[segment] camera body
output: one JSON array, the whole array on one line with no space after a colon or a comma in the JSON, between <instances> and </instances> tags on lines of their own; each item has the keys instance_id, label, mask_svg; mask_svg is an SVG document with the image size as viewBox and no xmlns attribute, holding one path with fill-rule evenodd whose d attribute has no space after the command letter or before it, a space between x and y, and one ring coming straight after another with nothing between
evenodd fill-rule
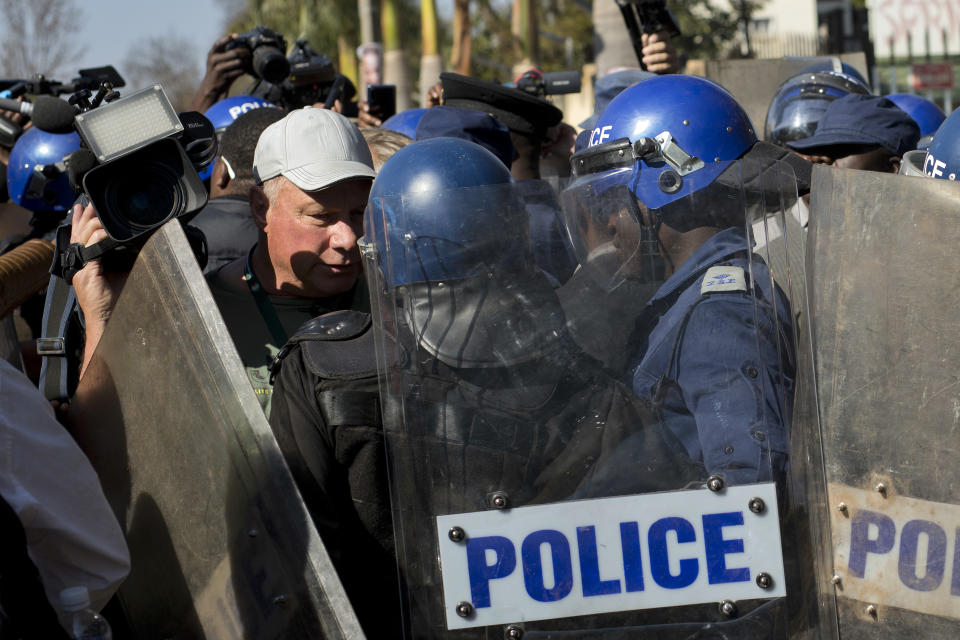
<instances>
[{"instance_id":1,"label":"camera body","mask_svg":"<svg viewBox=\"0 0 960 640\"><path fill-rule=\"evenodd\" d=\"M187 220L205 206L209 196L197 172L211 163L216 155L218 142L212 123L198 112L176 113L159 84L82 112L75 117L74 123L82 141L82 148L65 159L72 187L83 193L96 210L108 238L90 247L69 244L69 229L58 235L57 257L52 272L68 279L88 261L100 258L108 270L126 270L131 266L140 248L152 232L173 218Z\"/></svg>"},{"instance_id":2,"label":"camera body","mask_svg":"<svg viewBox=\"0 0 960 640\"><path fill-rule=\"evenodd\" d=\"M515 82L516 88L541 98L547 95L554 95L576 93L581 91L581 74L577 70L544 73L536 69L532 69L523 73Z\"/></svg>"},{"instance_id":3,"label":"camera body","mask_svg":"<svg viewBox=\"0 0 960 640\"><path fill-rule=\"evenodd\" d=\"M288 59L289 67L289 74L282 82L269 84L261 83L249 93L286 109L291 110L321 102L332 106L333 102L338 99L345 105L355 97L356 89L350 80L336 72L333 62L328 56L316 53L305 40L301 39L296 41L295 46Z\"/></svg>"},{"instance_id":4,"label":"camera body","mask_svg":"<svg viewBox=\"0 0 960 640\"><path fill-rule=\"evenodd\" d=\"M281 34L264 26L258 26L248 32L240 34L225 47L226 51L242 47L250 50L252 57L250 71L254 76L272 84L277 84L283 81L290 73L290 63L286 56L286 42Z\"/></svg>"}]
</instances>

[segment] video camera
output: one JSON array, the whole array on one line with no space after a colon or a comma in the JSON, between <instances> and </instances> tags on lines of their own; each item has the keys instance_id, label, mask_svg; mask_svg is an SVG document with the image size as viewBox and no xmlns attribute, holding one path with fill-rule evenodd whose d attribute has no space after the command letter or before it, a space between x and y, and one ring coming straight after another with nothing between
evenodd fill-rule
<instances>
[{"instance_id":1,"label":"video camera","mask_svg":"<svg viewBox=\"0 0 960 640\"><path fill-rule=\"evenodd\" d=\"M258 26L250 31L240 35L225 46L225 50L231 50L239 48L247 48L252 54L251 66L248 70L256 77L270 83L275 84L282 82L290 74L290 64L285 54L286 48L286 43L282 35L264 26Z\"/></svg>"},{"instance_id":2,"label":"video camera","mask_svg":"<svg viewBox=\"0 0 960 640\"><path fill-rule=\"evenodd\" d=\"M249 93L289 110L295 109L321 102L329 109L338 98L345 106L356 96L356 89L350 80L336 71L333 63L328 56L316 53L305 40L301 39L296 41L295 46L288 59L289 75L280 82L270 84L256 83Z\"/></svg>"},{"instance_id":3,"label":"video camera","mask_svg":"<svg viewBox=\"0 0 960 640\"><path fill-rule=\"evenodd\" d=\"M18 98L32 99L38 96L57 96L76 92L85 89L94 91L105 82L116 88L125 87L125 82L113 66L108 65L101 67L81 69L78 76L69 83L64 83L46 78L43 74L36 74L30 79L0 79L0 100L12 100ZM11 148L23 132L23 128L4 117L0 117L0 146Z\"/></svg>"},{"instance_id":4,"label":"video camera","mask_svg":"<svg viewBox=\"0 0 960 640\"><path fill-rule=\"evenodd\" d=\"M543 97L547 95L578 93L581 89L581 75L579 71L542 72L536 69L532 69L523 73L515 82L515 87L537 97Z\"/></svg>"},{"instance_id":5,"label":"video camera","mask_svg":"<svg viewBox=\"0 0 960 640\"><path fill-rule=\"evenodd\" d=\"M69 226L59 227L57 238L57 254L51 272L69 281L87 262L100 258L108 270L128 270L140 248L152 232L173 218L185 218L199 211L207 203L207 194L198 173L215 159L218 144L213 125L200 112L177 113L159 84L122 98L105 82L94 97L86 88L74 94L69 101L76 113L73 124L84 145L65 159L71 186L84 194L94 206L108 238L87 248L70 242Z\"/></svg>"},{"instance_id":6,"label":"video camera","mask_svg":"<svg viewBox=\"0 0 960 640\"><path fill-rule=\"evenodd\" d=\"M55 96L74 93L83 89L93 91L97 89L105 82L110 83L114 89L125 87L125 82L122 77L112 65L107 66L83 69L79 70L78 76L66 84L55 80L48 79L42 74L36 74L30 79L6 79L0 80L0 98L14 99L22 96L31 98L40 95L48 95Z\"/></svg>"},{"instance_id":7,"label":"video camera","mask_svg":"<svg viewBox=\"0 0 960 640\"><path fill-rule=\"evenodd\" d=\"M666 0L616 0L630 35L631 41L641 67L646 68L642 61L642 33L651 34L665 31L672 38L680 37L681 33L679 26L674 15L666 6Z\"/></svg>"}]
</instances>

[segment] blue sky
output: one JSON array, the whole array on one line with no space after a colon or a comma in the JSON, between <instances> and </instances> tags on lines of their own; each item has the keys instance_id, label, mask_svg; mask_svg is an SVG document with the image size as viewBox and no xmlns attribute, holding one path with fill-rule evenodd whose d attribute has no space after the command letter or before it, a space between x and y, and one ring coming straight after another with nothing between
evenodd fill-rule
<instances>
[{"instance_id":1,"label":"blue sky","mask_svg":"<svg viewBox=\"0 0 960 640\"><path fill-rule=\"evenodd\" d=\"M70 70L63 74L63 79L69 79L81 68L113 64L123 74L122 64L130 48L140 41L154 35L179 34L192 44L192 55L196 59L198 71L202 70L209 47L225 30L227 15L223 3L213 0L84 0L76 2L83 14L80 34L85 46L76 62L63 65Z\"/></svg>"}]
</instances>

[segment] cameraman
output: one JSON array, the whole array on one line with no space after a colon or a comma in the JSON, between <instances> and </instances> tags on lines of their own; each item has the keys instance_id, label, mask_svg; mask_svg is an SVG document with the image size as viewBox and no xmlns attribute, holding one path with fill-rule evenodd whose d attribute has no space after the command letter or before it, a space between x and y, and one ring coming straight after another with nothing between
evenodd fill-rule
<instances>
[{"instance_id":1,"label":"cameraman","mask_svg":"<svg viewBox=\"0 0 960 640\"><path fill-rule=\"evenodd\" d=\"M248 48L242 47L227 49L228 44L237 38L239 34L233 33L222 37L215 42L208 54L207 58L205 75L195 95L189 110L203 113L221 99L227 92L234 81L245 73L251 62L251 53Z\"/></svg>"}]
</instances>

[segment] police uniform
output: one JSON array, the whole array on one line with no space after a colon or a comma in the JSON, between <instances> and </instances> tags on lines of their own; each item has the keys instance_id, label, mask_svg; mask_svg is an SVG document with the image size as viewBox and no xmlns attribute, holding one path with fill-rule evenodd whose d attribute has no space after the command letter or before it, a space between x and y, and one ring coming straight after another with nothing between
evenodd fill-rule
<instances>
[{"instance_id":1,"label":"police uniform","mask_svg":"<svg viewBox=\"0 0 960 640\"><path fill-rule=\"evenodd\" d=\"M417 492L419 510L446 509L470 511L484 509L491 491L504 491L516 506L579 498L673 489L703 477L701 468L677 460L641 408L627 388L606 375L596 362L583 354L567 339L561 339L550 352L523 365L502 369L456 370L433 361L436 383L406 401L408 408L417 403L442 426L442 436L414 432L395 442L398 449L410 447L409 457L395 451L391 459L425 460L427 448L437 447L448 464L458 461L460 465L447 469L449 483L429 484L441 493L422 494L413 486L400 486L399 492ZM282 451L361 622L370 637L397 637L399 594L373 334L369 314L343 310L323 315L304 325L278 355L271 425ZM435 472L418 463L413 477ZM430 589L413 601L441 597ZM429 545L433 534L421 531L422 544ZM412 470L403 470L396 476L410 479ZM448 438L464 443L455 447Z\"/></svg>"},{"instance_id":2,"label":"police uniform","mask_svg":"<svg viewBox=\"0 0 960 640\"><path fill-rule=\"evenodd\" d=\"M638 319L635 331L637 351L632 372L632 390L658 413L661 423L693 460L702 460L708 472L723 475L727 482L737 484L770 481L769 473L785 471L795 369L790 306L784 293L763 276L769 270L758 256L748 256L745 233L738 228L729 228L711 237L659 288Z\"/></svg>"},{"instance_id":3,"label":"police uniform","mask_svg":"<svg viewBox=\"0 0 960 640\"><path fill-rule=\"evenodd\" d=\"M304 324L279 353L272 369L275 381L270 423L289 468L368 637L395 637L400 627L400 605L378 391L377 366L369 313L345 310L322 315Z\"/></svg>"}]
</instances>

